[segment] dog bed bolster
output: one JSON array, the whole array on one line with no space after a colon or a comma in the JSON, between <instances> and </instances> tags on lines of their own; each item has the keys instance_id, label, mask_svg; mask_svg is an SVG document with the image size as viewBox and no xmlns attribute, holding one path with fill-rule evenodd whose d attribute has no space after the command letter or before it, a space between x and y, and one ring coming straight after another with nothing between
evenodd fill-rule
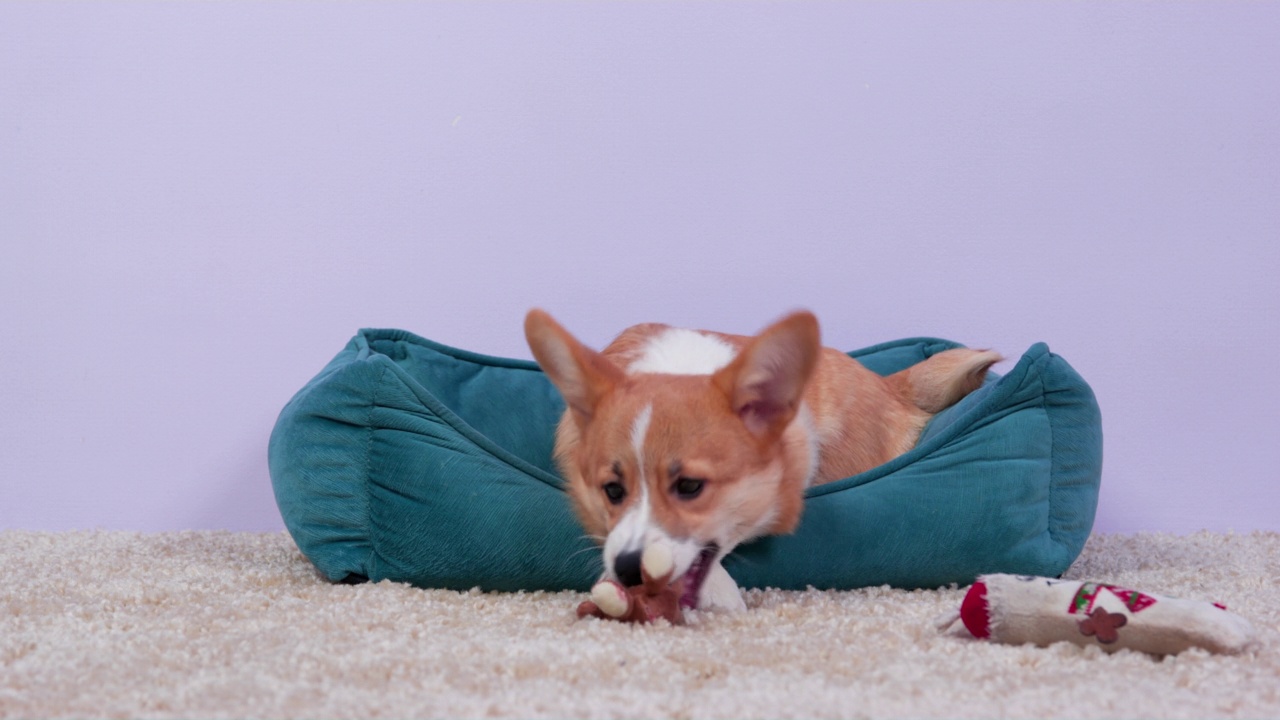
<instances>
[{"instance_id":1,"label":"dog bed bolster","mask_svg":"<svg viewBox=\"0 0 1280 720\"><path fill-rule=\"evenodd\" d=\"M564 403L535 363L487 356L452 348L401 330L361 330L281 411L269 443L269 469L284 523L303 553L332 581L393 580L425 587L496 590L587 589L599 577L599 550L576 521L552 458L554 434ZM1093 523L1101 474L1102 444L1100 413L1092 391L1066 361L1036 343L1003 378L991 372L984 386L931 420L914 450L866 473L809 489L800 528L792 535L764 538L741 547L725 560L726 569L745 587L846 588L885 584L911 588L967 583L981 573L1061 575L1080 552ZM877 373L889 374L958 344L933 338L911 338L849 353Z\"/></svg>"}]
</instances>

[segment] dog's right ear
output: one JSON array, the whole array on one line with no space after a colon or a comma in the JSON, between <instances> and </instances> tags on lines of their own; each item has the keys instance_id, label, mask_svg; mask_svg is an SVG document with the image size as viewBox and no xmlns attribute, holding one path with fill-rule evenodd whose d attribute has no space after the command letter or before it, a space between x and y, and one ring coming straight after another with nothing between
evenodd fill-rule
<instances>
[{"instance_id":1,"label":"dog's right ear","mask_svg":"<svg viewBox=\"0 0 1280 720\"><path fill-rule=\"evenodd\" d=\"M802 311L794 313L776 322L751 339L732 362L713 375L713 382L723 391L749 431L761 438L772 439L778 438L797 413L807 384L815 369L822 350L818 323L812 313Z\"/></svg>"},{"instance_id":2,"label":"dog's right ear","mask_svg":"<svg viewBox=\"0 0 1280 720\"><path fill-rule=\"evenodd\" d=\"M580 427L584 427L591 419L601 399L626 378L623 371L602 355L582 344L543 310L533 308L526 317L525 324L526 339L537 362L560 392Z\"/></svg>"}]
</instances>

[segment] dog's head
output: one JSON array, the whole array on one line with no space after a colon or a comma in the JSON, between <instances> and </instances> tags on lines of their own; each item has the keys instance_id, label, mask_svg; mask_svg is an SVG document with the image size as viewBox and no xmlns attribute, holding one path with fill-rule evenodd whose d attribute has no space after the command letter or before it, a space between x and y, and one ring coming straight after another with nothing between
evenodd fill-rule
<instances>
[{"instance_id":1,"label":"dog's head","mask_svg":"<svg viewBox=\"0 0 1280 720\"><path fill-rule=\"evenodd\" d=\"M546 313L535 309L526 317L526 335L534 356L565 399L567 411L557 436L557 457L579 516L589 532L604 540L605 575L631 585L639 582L639 559L646 545L667 541L674 550L675 577L685 579L685 604L694 607L701 584L714 561L741 542L763 534L790 531L799 519L803 487L817 462L807 433L790 431L798 416L804 421L801 398L821 351L817 322L810 313L795 313L741 343L720 338L725 360L710 374L672 374L646 371L643 343L628 368L580 343Z\"/></svg>"}]
</instances>

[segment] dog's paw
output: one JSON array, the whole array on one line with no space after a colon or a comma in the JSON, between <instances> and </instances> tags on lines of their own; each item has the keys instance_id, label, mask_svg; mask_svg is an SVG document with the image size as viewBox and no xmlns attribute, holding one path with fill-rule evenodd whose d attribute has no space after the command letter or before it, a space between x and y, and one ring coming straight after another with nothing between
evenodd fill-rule
<instances>
[{"instance_id":1,"label":"dog's paw","mask_svg":"<svg viewBox=\"0 0 1280 720\"><path fill-rule=\"evenodd\" d=\"M698 609L722 612L741 612L747 609L741 592L736 583L719 562L716 562L709 571L699 594Z\"/></svg>"}]
</instances>

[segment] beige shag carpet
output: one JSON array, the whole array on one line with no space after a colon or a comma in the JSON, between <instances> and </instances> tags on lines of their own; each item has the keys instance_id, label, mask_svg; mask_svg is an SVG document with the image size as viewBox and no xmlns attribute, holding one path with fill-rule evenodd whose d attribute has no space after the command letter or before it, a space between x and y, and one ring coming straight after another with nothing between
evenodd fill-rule
<instances>
[{"instance_id":1,"label":"beige shag carpet","mask_svg":"<svg viewBox=\"0 0 1280 720\"><path fill-rule=\"evenodd\" d=\"M934 619L959 606L963 588L907 592L880 587L850 592L749 592L745 615L698 615L690 626L635 627L573 617L582 595L571 593L492 594L420 590L394 583L339 587L323 581L284 534L182 533L42 533L0 531L0 717L358 718L363 717L1071 717L1280 717L1280 537L1278 533L1095 536L1068 577L1104 580L1160 594L1216 600L1252 620L1263 640L1256 651L1240 656L1213 656L1196 649L1166 660L1126 651L1113 655L1067 645L1041 648L999 646L936 631Z\"/></svg>"}]
</instances>

